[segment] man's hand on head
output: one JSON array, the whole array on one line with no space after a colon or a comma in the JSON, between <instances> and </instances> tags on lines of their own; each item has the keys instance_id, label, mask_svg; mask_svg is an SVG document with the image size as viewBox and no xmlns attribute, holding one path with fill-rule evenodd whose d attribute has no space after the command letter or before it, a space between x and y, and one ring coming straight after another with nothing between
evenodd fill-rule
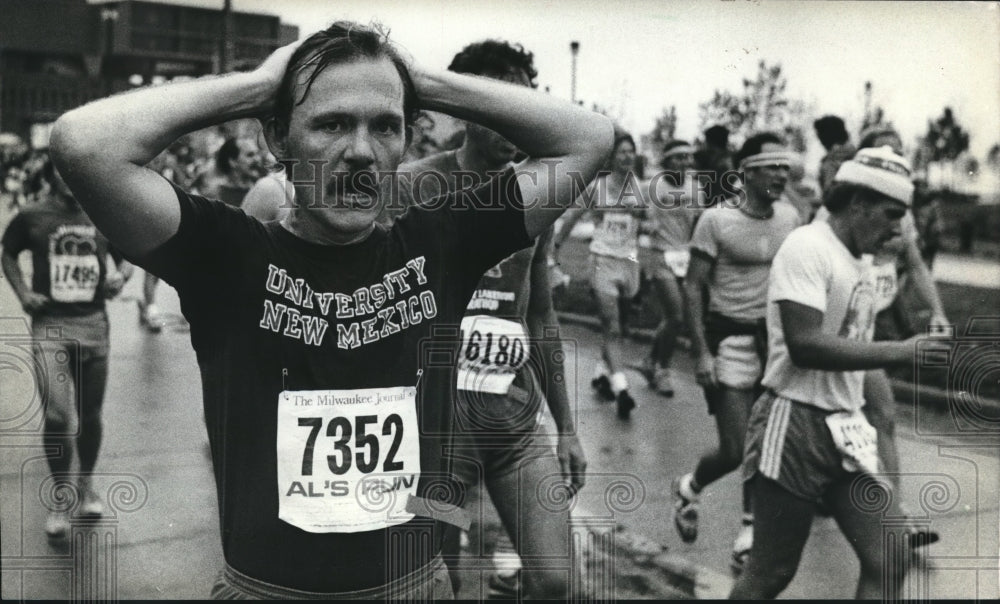
<instances>
[{"instance_id":1,"label":"man's hand on head","mask_svg":"<svg viewBox=\"0 0 1000 604\"><path fill-rule=\"evenodd\" d=\"M269 97L273 99L271 105L263 108L261 117L267 117L273 107L273 101L284 77L292 56L307 38L303 38L277 49L262 62L251 74L270 90Z\"/></svg>"}]
</instances>

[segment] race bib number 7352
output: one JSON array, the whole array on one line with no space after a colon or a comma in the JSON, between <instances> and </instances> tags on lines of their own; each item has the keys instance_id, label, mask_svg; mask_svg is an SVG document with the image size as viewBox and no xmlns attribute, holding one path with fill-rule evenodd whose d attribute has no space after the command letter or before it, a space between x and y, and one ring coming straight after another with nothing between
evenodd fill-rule
<instances>
[{"instance_id":1,"label":"race bib number 7352","mask_svg":"<svg viewBox=\"0 0 1000 604\"><path fill-rule=\"evenodd\" d=\"M277 469L280 519L306 531L317 533L347 533L381 529L409 521L414 515L404 511L409 497L416 494L420 475L419 438L414 387L394 387L352 390L285 391L278 396Z\"/></svg>"}]
</instances>

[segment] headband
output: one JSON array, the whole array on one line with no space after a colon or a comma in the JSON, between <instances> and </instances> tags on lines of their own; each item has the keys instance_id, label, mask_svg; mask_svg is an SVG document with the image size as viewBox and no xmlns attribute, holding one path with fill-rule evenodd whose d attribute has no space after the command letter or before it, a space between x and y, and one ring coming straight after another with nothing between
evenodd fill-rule
<instances>
[{"instance_id":1,"label":"headband","mask_svg":"<svg viewBox=\"0 0 1000 604\"><path fill-rule=\"evenodd\" d=\"M692 146L688 145L680 145L670 149L662 154L661 159L666 159L670 157L675 155L686 154L692 154L696 151Z\"/></svg>"},{"instance_id":2,"label":"headband","mask_svg":"<svg viewBox=\"0 0 1000 604\"><path fill-rule=\"evenodd\" d=\"M789 166L800 163L798 155L788 151L772 151L768 152L763 152L749 156L743 159L740 164L740 169L744 170L748 168L772 166L776 165Z\"/></svg>"}]
</instances>

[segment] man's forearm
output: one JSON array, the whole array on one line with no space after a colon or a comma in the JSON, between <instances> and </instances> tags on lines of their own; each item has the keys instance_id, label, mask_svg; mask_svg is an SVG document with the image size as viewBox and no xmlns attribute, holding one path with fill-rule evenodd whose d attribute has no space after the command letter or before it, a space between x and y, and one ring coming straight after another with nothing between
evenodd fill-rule
<instances>
[{"instance_id":1,"label":"man's forearm","mask_svg":"<svg viewBox=\"0 0 1000 604\"><path fill-rule=\"evenodd\" d=\"M604 117L551 96L540 93L529 88L503 83L487 78L478 78L445 71L414 71L413 76L422 108L441 112L482 125L499 133L532 158L560 157L590 151L595 147L607 145L611 134L609 122Z\"/></svg>"},{"instance_id":2,"label":"man's forearm","mask_svg":"<svg viewBox=\"0 0 1000 604\"><path fill-rule=\"evenodd\" d=\"M915 242L911 241L907 246L906 255L909 267L909 274L919 295L931 309L934 316L945 317L944 308L932 276L927 266L923 261Z\"/></svg>"},{"instance_id":3,"label":"man's forearm","mask_svg":"<svg viewBox=\"0 0 1000 604\"><path fill-rule=\"evenodd\" d=\"M695 356L700 355L707 351L707 344L704 331L703 300L702 285L698 283L685 284L690 331L691 337L692 351Z\"/></svg>"},{"instance_id":4,"label":"man's forearm","mask_svg":"<svg viewBox=\"0 0 1000 604\"><path fill-rule=\"evenodd\" d=\"M798 342L788 344L793 363L801 368L828 371L851 371L877 369L895 364L904 363L913 358L912 344L900 341L866 342L851 340L833 335L817 333Z\"/></svg>"},{"instance_id":5,"label":"man's forearm","mask_svg":"<svg viewBox=\"0 0 1000 604\"><path fill-rule=\"evenodd\" d=\"M4 275L10 284L19 302L24 303L25 295L30 290L25 282L16 257L6 253L0 254L0 263Z\"/></svg>"},{"instance_id":6,"label":"man's forearm","mask_svg":"<svg viewBox=\"0 0 1000 604\"><path fill-rule=\"evenodd\" d=\"M564 367L564 363L556 361L559 357L565 359L561 343L558 339L547 338L539 341L538 350L541 355L541 365L544 375L540 376L547 404L559 434L569 434L575 431L573 416L567 391ZM563 379L557 379L556 375L562 375Z\"/></svg>"},{"instance_id":7,"label":"man's forearm","mask_svg":"<svg viewBox=\"0 0 1000 604\"><path fill-rule=\"evenodd\" d=\"M67 113L58 120L52 135L53 150L57 156L76 155L90 155L110 160L123 160L144 166L181 135L211 125L235 119L256 116L273 106L273 87L252 73L239 73L230 75L206 77L194 81L150 87L92 102Z\"/></svg>"}]
</instances>

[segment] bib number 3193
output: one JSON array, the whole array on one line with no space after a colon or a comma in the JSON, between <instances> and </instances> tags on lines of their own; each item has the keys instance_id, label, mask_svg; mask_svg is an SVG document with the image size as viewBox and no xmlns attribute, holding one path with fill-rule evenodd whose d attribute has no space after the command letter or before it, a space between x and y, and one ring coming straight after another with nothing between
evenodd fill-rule
<instances>
[{"instance_id":1,"label":"bib number 3193","mask_svg":"<svg viewBox=\"0 0 1000 604\"><path fill-rule=\"evenodd\" d=\"M279 519L306 531L316 533L348 533L381 529L403 523L413 518L413 514L404 511L409 497L416 494L420 474L419 435L413 386L354 390L288 391L279 394L277 443Z\"/></svg>"}]
</instances>

